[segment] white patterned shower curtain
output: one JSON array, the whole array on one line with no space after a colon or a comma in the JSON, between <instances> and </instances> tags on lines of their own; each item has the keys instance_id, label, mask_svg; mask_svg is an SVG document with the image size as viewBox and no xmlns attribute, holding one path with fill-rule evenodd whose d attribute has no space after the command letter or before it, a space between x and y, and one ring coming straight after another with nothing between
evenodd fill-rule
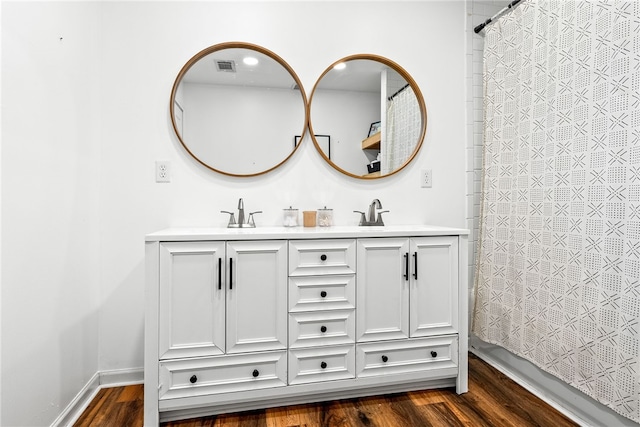
<instances>
[{"instance_id":1,"label":"white patterned shower curtain","mask_svg":"<svg viewBox=\"0 0 640 427\"><path fill-rule=\"evenodd\" d=\"M381 148L381 173L386 174L395 170L402 166L408 159L414 151L416 146L419 141L422 120L421 111L415 93L411 87L407 86L405 89L395 95L392 99L387 102L385 142Z\"/></svg>"},{"instance_id":2,"label":"white patterned shower curtain","mask_svg":"<svg viewBox=\"0 0 640 427\"><path fill-rule=\"evenodd\" d=\"M523 0L515 9L486 28L484 55L485 112L483 181L473 331L480 339L506 348L636 422L640 421L639 333L640 329L640 1L564 1Z\"/></svg>"}]
</instances>

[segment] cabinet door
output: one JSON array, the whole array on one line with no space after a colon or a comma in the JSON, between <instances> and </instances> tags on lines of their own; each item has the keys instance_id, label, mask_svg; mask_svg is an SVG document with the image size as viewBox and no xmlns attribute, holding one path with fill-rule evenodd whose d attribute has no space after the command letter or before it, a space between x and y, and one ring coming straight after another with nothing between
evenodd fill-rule
<instances>
[{"instance_id":1,"label":"cabinet door","mask_svg":"<svg viewBox=\"0 0 640 427\"><path fill-rule=\"evenodd\" d=\"M359 239L357 245L357 320L356 325L358 342L391 339L407 338L409 328L409 299L408 262L409 240L402 238L381 238L379 239Z\"/></svg>"},{"instance_id":2,"label":"cabinet door","mask_svg":"<svg viewBox=\"0 0 640 427\"><path fill-rule=\"evenodd\" d=\"M233 353L285 349L287 341L287 249L286 241L237 241L227 243L227 273L228 277L226 294L227 306L227 353Z\"/></svg>"},{"instance_id":3,"label":"cabinet door","mask_svg":"<svg viewBox=\"0 0 640 427\"><path fill-rule=\"evenodd\" d=\"M454 236L415 238L411 240L411 252L412 262L410 298L410 336L416 337L440 334L456 333L458 329L457 321L458 317L457 305L458 297L458 239Z\"/></svg>"},{"instance_id":4,"label":"cabinet door","mask_svg":"<svg viewBox=\"0 0 640 427\"><path fill-rule=\"evenodd\" d=\"M172 242L160 244L159 307L159 350L160 360L180 357L208 356L225 353L225 305L223 280L224 280L224 262L225 250L223 242Z\"/></svg>"}]
</instances>

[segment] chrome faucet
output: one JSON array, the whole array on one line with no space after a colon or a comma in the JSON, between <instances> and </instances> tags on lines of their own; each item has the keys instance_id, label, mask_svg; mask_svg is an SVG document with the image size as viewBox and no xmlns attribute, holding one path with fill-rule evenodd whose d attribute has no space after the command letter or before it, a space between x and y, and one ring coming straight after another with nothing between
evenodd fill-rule
<instances>
[{"instance_id":1,"label":"chrome faucet","mask_svg":"<svg viewBox=\"0 0 640 427\"><path fill-rule=\"evenodd\" d=\"M376 209L382 209L382 207L381 203L378 199L374 199L370 205L369 208L369 222L372 223L376 221L376 215L375 217ZM381 221L381 216L380 219Z\"/></svg>"},{"instance_id":2,"label":"chrome faucet","mask_svg":"<svg viewBox=\"0 0 640 427\"><path fill-rule=\"evenodd\" d=\"M359 213L360 217L359 226L383 226L384 224L382 217L382 214L388 212L388 210L383 211L379 210L376 218L376 209L382 209L382 205L379 199L374 199L369 207L369 219L367 220L364 212L360 211L354 211L354 213Z\"/></svg>"},{"instance_id":3,"label":"chrome faucet","mask_svg":"<svg viewBox=\"0 0 640 427\"><path fill-rule=\"evenodd\" d=\"M243 200L244 199L240 198L238 204L238 224L243 224L244 222L244 207Z\"/></svg>"},{"instance_id":4,"label":"chrome faucet","mask_svg":"<svg viewBox=\"0 0 640 427\"><path fill-rule=\"evenodd\" d=\"M225 213L230 215L229 222L227 226L229 228L255 228L255 223L253 215L258 213L262 213L262 211L258 211L250 212L247 222L245 222L245 216L243 199L240 197L238 204L238 219L236 223L234 212L225 211L221 211L221 213Z\"/></svg>"}]
</instances>

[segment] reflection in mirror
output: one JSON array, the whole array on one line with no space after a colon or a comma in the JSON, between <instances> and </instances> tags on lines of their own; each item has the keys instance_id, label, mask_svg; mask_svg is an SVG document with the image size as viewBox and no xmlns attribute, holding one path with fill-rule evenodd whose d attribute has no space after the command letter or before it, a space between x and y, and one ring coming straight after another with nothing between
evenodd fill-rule
<instances>
[{"instance_id":1,"label":"reflection in mirror","mask_svg":"<svg viewBox=\"0 0 640 427\"><path fill-rule=\"evenodd\" d=\"M302 135L305 131L307 100L299 80L289 65L277 55L261 47L242 42L232 42L212 46L195 55L181 70L173 87L170 107L173 126L182 144L193 157L208 168L231 176L251 176L268 172L281 164L291 156L297 147L291 143L295 135Z\"/></svg>"},{"instance_id":2,"label":"reflection in mirror","mask_svg":"<svg viewBox=\"0 0 640 427\"><path fill-rule=\"evenodd\" d=\"M362 178L377 178L390 175L402 169L414 158L421 146L426 130L426 108L418 86L408 73L397 64L385 58L372 55L353 55L331 65L322 75L314 87L310 99L310 131L316 147L326 161L339 171L353 177ZM331 134L331 156L323 149L314 136L316 134Z\"/></svg>"}]
</instances>

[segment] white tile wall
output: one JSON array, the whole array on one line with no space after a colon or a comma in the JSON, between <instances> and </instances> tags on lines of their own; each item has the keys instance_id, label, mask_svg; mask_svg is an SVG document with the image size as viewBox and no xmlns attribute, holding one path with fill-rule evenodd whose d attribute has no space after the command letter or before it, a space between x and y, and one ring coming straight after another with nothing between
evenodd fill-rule
<instances>
[{"instance_id":1,"label":"white tile wall","mask_svg":"<svg viewBox=\"0 0 640 427\"><path fill-rule=\"evenodd\" d=\"M473 29L508 5L509 0L466 0L467 12L467 23L466 27L467 35L467 104L467 185L467 228L471 230L469 250L469 289L473 289L476 257L476 249L479 229L480 195L481 183L480 179L482 166L483 122L483 86L482 82L484 33L475 34Z\"/></svg>"}]
</instances>

